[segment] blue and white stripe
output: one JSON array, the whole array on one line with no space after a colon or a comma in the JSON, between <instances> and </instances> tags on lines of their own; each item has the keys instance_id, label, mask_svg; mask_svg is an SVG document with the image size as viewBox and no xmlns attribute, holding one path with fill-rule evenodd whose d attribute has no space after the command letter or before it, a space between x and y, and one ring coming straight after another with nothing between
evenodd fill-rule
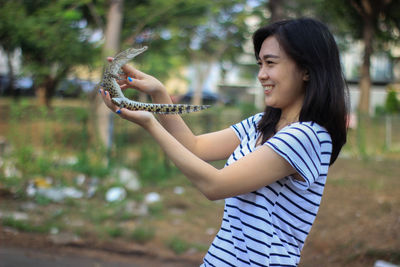
<instances>
[{"instance_id":1,"label":"blue and white stripe","mask_svg":"<svg viewBox=\"0 0 400 267\"><path fill-rule=\"evenodd\" d=\"M324 128L313 122L297 122L282 129L264 144L270 147L291 164L304 179L304 181L297 180L290 176L281 179L276 182L249 193L226 199L223 219L220 231L217 234L204 259L203 266L297 266L300 260L300 254L307 236L315 219L321 200L328 171L332 147L330 135ZM257 130L257 124L264 114L260 113L232 126L241 142L228 160L226 166L254 151L259 134Z\"/></svg>"}]
</instances>

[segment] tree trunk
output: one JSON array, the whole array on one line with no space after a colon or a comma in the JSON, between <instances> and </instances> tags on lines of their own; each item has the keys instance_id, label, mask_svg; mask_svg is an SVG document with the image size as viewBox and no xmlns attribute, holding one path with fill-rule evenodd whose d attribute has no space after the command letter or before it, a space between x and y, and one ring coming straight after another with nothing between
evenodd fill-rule
<instances>
[{"instance_id":1,"label":"tree trunk","mask_svg":"<svg viewBox=\"0 0 400 267\"><path fill-rule=\"evenodd\" d=\"M111 0L109 8L107 18L107 22L105 34L105 42L103 50L103 57L112 56L116 54L120 47L120 35L122 23L123 13L123 0ZM100 95L96 94L97 95L96 100L94 103L97 117L96 120L96 127L98 135L102 143L110 150L112 137L111 139L112 132L110 127L113 118L110 111L103 102Z\"/></svg>"},{"instance_id":2,"label":"tree trunk","mask_svg":"<svg viewBox=\"0 0 400 267\"><path fill-rule=\"evenodd\" d=\"M39 106L46 106L48 109L51 108L51 101L53 97L55 92L55 88L57 85L60 79L60 77L64 77L65 73L64 70L63 72L59 74L56 78L54 78L50 76L46 77L44 82L39 85L35 91Z\"/></svg>"},{"instance_id":3,"label":"tree trunk","mask_svg":"<svg viewBox=\"0 0 400 267\"><path fill-rule=\"evenodd\" d=\"M268 3L268 9L269 9L271 13L270 22L274 22L282 20L286 18L284 10L284 0L269 0Z\"/></svg>"},{"instance_id":4,"label":"tree trunk","mask_svg":"<svg viewBox=\"0 0 400 267\"><path fill-rule=\"evenodd\" d=\"M194 88L193 97L191 103L193 105L202 105L203 103L203 90L204 84L207 78L210 74L210 73L212 66L212 62L198 62L194 64L195 72L194 83L195 81Z\"/></svg>"},{"instance_id":5,"label":"tree trunk","mask_svg":"<svg viewBox=\"0 0 400 267\"><path fill-rule=\"evenodd\" d=\"M358 107L360 113L365 114L369 114L370 92L371 83L370 72L370 64L371 66L370 58L372 54L373 50L372 44L373 42L374 30L372 18L367 15L364 19L363 33L364 51L363 60L361 68L361 75L359 84L360 92L359 106Z\"/></svg>"},{"instance_id":6,"label":"tree trunk","mask_svg":"<svg viewBox=\"0 0 400 267\"><path fill-rule=\"evenodd\" d=\"M12 55L11 51L7 50L5 50L7 57L8 74L9 82L8 89L7 87L8 92L10 92L14 99L17 100L19 96L19 91L16 90L15 85L15 80L14 71L12 63L12 58L11 60Z\"/></svg>"},{"instance_id":7,"label":"tree trunk","mask_svg":"<svg viewBox=\"0 0 400 267\"><path fill-rule=\"evenodd\" d=\"M37 87L35 92L37 100L38 105L42 107L42 106L46 106L46 88L43 83Z\"/></svg>"},{"instance_id":8,"label":"tree trunk","mask_svg":"<svg viewBox=\"0 0 400 267\"><path fill-rule=\"evenodd\" d=\"M45 84L45 104L47 108L51 108L51 103L53 96L54 96L56 87L59 82L61 77L64 77L67 70L60 72L55 78L51 77L48 77Z\"/></svg>"}]
</instances>

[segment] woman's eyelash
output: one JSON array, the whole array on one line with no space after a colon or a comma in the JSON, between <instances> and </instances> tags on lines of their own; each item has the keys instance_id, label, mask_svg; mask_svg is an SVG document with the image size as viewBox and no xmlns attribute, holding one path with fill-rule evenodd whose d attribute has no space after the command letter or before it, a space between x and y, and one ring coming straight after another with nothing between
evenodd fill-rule
<instances>
[{"instance_id":1,"label":"woman's eyelash","mask_svg":"<svg viewBox=\"0 0 400 267\"><path fill-rule=\"evenodd\" d=\"M267 60L267 61L264 62L267 64L273 64L276 62L272 61ZM260 62L259 60L257 63L258 66L261 66L262 64L261 60Z\"/></svg>"}]
</instances>

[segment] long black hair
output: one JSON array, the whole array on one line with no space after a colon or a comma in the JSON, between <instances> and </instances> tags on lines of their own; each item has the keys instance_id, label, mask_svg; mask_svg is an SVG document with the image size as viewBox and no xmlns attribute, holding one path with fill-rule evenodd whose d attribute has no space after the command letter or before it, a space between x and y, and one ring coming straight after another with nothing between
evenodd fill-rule
<instances>
[{"instance_id":1,"label":"long black hair","mask_svg":"<svg viewBox=\"0 0 400 267\"><path fill-rule=\"evenodd\" d=\"M348 90L341 67L338 48L334 39L328 28L322 23L316 20L308 18L279 21L259 29L253 34L253 42L256 59L259 59L259 54L262 44L267 37L274 36L289 57L294 60L300 69L306 70L309 76L309 80L305 84L305 95L304 102L299 117L299 122L312 121L326 128L331 136L333 146L330 164L334 163L342 147L346 143L347 127L348 95ZM281 110L279 109L267 106L263 116L258 125L258 129L262 135L261 143L264 143L276 133L276 128L281 116Z\"/></svg>"}]
</instances>

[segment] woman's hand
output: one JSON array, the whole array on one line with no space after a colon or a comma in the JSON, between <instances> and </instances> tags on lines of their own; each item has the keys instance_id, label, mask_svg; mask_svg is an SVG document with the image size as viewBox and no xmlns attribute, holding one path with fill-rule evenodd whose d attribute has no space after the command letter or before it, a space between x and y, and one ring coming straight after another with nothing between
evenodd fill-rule
<instances>
[{"instance_id":1,"label":"woman's hand","mask_svg":"<svg viewBox=\"0 0 400 267\"><path fill-rule=\"evenodd\" d=\"M164 85L158 80L154 77L140 71L136 69L130 65L126 64L121 68L125 74L120 76L121 80L116 80L122 90L129 88L134 88L153 97L158 94L166 92ZM106 59L110 62L114 59L111 56Z\"/></svg>"},{"instance_id":2,"label":"woman's hand","mask_svg":"<svg viewBox=\"0 0 400 267\"><path fill-rule=\"evenodd\" d=\"M110 94L102 89L100 89L99 92L101 95L104 102L109 109L118 114L123 118L139 125L148 130L152 123L156 121L154 116L152 113L145 111L133 111L123 108L121 109L117 106L112 103Z\"/></svg>"}]
</instances>

